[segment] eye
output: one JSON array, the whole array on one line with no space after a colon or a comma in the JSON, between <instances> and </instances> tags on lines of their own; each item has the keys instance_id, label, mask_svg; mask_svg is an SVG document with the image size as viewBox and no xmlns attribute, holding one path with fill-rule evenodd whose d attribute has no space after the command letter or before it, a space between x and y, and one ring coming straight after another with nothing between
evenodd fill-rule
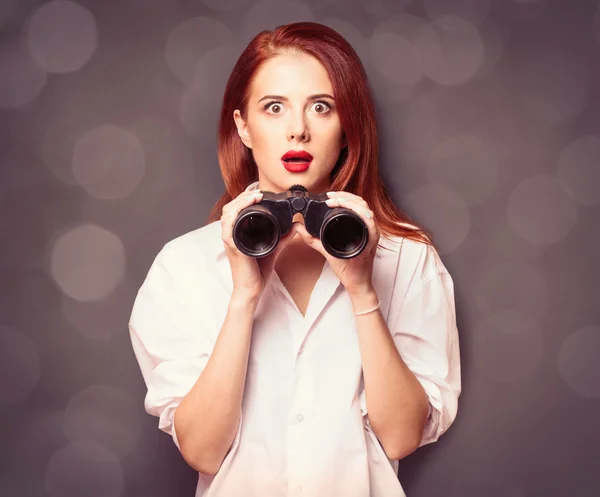
<instances>
[{"instance_id":1,"label":"eye","mask_svg":"<svg viewBox=\"0 0 600 497\"><path fill-rule=\"evenodd\" d=\"M316 101L315 103L315 107L318 105L323 106L321 105L325 105L327 108L327 110L323 112L318 112L319 114L323 114L328 112L331 108L327 102L323 101Z\"/></svg>"},{"instance_id":2,"label":"eye","mask_svg":"<svg viewBox=\"0 0 600 497\"><path fill-rule=\"evenodd\" d=\"M273 105L276 105L276 107L280 107L280 102L274 101L272 102L270 102L264 105L264 109L267 110ZM275 114L279 114L279 112L275 112Z\"/></svg>"}]
</instances>

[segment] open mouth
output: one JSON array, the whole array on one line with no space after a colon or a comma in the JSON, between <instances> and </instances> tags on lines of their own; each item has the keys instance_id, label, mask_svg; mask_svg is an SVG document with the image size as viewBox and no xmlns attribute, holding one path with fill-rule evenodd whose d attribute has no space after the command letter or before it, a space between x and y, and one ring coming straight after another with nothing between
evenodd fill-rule
<instances>
[{"instance_id":1,"label":"open mouth","mask_svg":"<svg viewBox=\"0 0 600 497\"><path fill-rule=\"evenodd\" d=\"M295 159L290 159L282 160L282 163L287 170L293 172L298 172L305 171L310 165L312 161L304 159L293 158Z\"/></svg>"}]
</instances>

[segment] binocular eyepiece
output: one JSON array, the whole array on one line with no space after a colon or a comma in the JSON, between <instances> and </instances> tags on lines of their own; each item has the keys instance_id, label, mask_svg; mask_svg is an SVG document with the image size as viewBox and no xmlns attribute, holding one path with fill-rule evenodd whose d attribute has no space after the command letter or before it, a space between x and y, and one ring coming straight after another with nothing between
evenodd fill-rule
<instances>
[{"instance_id":1,"label":"binocular eyepiece","mask_svg":"<svg viewBox=\"0 0 600 497\"><path fill-rule=\"evenodd\" d=\"M325 203L328 198L327 194L309 194L307 189L301 185L293 185L286 191L278 193L263 191L263 197L260 201L241 210L237 217L233 227L233 240L238 249L246 255L258 258L267 256L274 251L281 237L285 236L291 228L293 216L297 213L302 213L306 230L314 237L319 237L326 251L336 258L346 259L355 257L363 251L368 242L368 228L360 216L350 209L342 207L330 207Z\"/></svg>"}]
</instances>

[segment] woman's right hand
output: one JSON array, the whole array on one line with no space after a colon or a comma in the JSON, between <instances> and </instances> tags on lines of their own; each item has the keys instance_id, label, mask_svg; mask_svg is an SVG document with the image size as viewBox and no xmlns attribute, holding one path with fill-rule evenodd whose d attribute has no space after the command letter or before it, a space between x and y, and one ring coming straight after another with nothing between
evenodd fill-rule
<instances>
[{"instance_id":1,"label":"woman's right hand","mask_svg":"<svg viewBox=\"0 0 600 497\"><path fill-rule=\"evenodd\" d=\"M223 207L221 220L222 228L222 238L229 261L232 275L234 292L252 299L256 299L260 297L273 270L277 258L280 253L296 234L296 224L293 224L288 234L281 238L275 250L266 257L256 258L243 254L236 246L233 239L233 226L241 210L261 200L263 194L259 190L243 192Z\"/></svg>"}]
</instances>

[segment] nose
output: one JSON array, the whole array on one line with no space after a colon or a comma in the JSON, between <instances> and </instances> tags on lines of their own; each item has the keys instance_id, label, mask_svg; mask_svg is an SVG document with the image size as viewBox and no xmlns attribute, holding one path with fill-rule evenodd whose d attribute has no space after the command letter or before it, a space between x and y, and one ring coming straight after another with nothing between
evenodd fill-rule
<instances>
[{"instance_id":1,"label":"nose","mask_svg":"<svg viewBox=\"0 0 600 497\"><path fill-rule=\"evenodd\" d=\"M297 113L293 114L288 125L288 131L287 135L289 140L293 140L299 137L304 142L309 136L307 127L303 115Z\"/></svg>"}]
</instances>

